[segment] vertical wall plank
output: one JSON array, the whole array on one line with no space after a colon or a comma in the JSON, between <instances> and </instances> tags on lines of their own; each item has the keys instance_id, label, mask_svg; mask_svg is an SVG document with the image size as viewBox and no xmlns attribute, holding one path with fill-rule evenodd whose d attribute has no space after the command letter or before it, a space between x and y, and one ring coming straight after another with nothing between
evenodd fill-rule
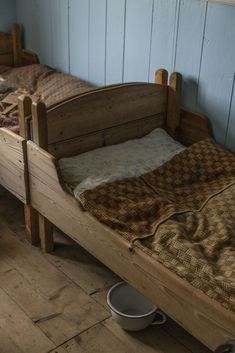
<instances>
[{"instance_id":1,"label":"vertical wall plank","mask_svg":"<svg viewBox=\"0 0 235 353\"><path fill-rule=\"evenodd\" d=\"M200 75L199 88L198 106L211 120L215 138L224 145L226 134L229 112L235 67L235 46L233 45L235 36L235 7L226 5L216 4L209 3L208 7L204 46L203 50L201 71Z\"/></svg>"},{"instance_id":2,"label":"vertical wall plank","mask_svg":"<svg viewBox=\"0 0 235 353\"><path fill-rule=\"evenodd\" d=\"M125 46L124 69L124 81L148 81L149 66L150 48L151 39L152 19L153 0L127 0L126 11L126 25Z\"/></svg>"},{"instance_id":3,"label":"vertical wall plank","mask_svg":"<svg viewBox=\"0 0 235 353\"><path fill-rule=\"evenodd\" d=\"M70 54L69 52L70 60L70 73L83 79L88 81L88 76L89 50L88 45L89 47L89 0L70 0L69 11L69 30Z\"/></svg>"},{"instance_id":4,"label":"vertical wall plank","mask_svg":"<svg viewBox=\"0 0 235 353\"><path fill-rule=\"evenodd\" d=\"M12 24L12 23L16 22L16 0L0 0L0 31L4 31L5 32L9 31Z\"/></svg>"},{"instance_id":5,"label":"vertical wall plank","mask_svg":"<svg viewBox=\"0 0 235 353\"><path fill-rule=\"evenodd\" d=\"M38 54L42 63L46 63L51 66L53 66L52 43L52 9L51 4L52 6L51 0L37 0L37 4L38 10L36 25L38 30Z\"/></svg>"},{"instance_id":6,"label":"vertical wall plank","mask_svg":"<svg viewBox=\"0 0 235 353\"><path fill-rule=\"evenodd\" d=\"M152 37L152 45L150 63L150 81L154 81L154 72L159 68L164 68L170 72L172 71L173 60L174 56L174 49L175 29L177 18L177 10L178 6L177 1L179 0L154 0L153 26Z\"/></svg>"},{"instance_id":7,"label":"vertical wall plank","mask_svg":"<svg viewBox=\"0 0 235 353\"><path fill-rule=\"evenodd\" d=\"M51 12L52 34L52 66L64 72L69 72L69 66L68 43L68 0L51 0Z\"/></svg>"},{"instance_id":8,"label":"vertical wall plank","mask_svg":"<svg viewBox=\"0 0 235 353\"><path fill-rule=\"evenodd\" d=\"M39 43L38 32L37 23L38 9L37 5L38 5L36 1L28 0L17 0L16 5L17 18L17 22L23 27L24 40L24 44L28 49L33 51L39 54Z\"/></svg>"},{"instance_id":9,"label":"vertical wall plank","mask_svg":"<svg viewBox=\"0 0 235 353\"><path fill-rule=\"evenodd\" d=\"M90 0L89 27L89 81L95 84L100 85L104 85L106 81L105 66L106 68L106 20L107 0Z\"/></svg>"},{"instance_id":10,"label":"vertical wall plank","mask_svg":"<svg viewBox=\"0 0 235 353\"><path fill-rule=\"evenodd\" d=\"M178 33L177 38L174 71L177 71L183 74L183 104L192 109L196 109L199 73L204 31L205 23L205 18L207 3L203 0L191 1L185 0L181 0L180 4L179 21Z\"/></svg>"},{"instance_id":11,"label":"vertical wall plank","mask_svg":"<svg viewBox=\"0 0 235 353\"><path fill-rule=\"evenodd\" d=\"M107 5L107 36L106 59L106 84L118 83L122 82L123 74L123 60L124 48L125 12L125 0L108 0Z\"/></svg>"},{"instance_id":12,"label":"vertical wall plank","mask_svg":"<svg viewBox=\"0 0 235 353\"><path fill-rule=\"evenodd\" d=\"M226 147L230 149L235 152L235 73L234 71L234 76L233 87L231 97L231 101L229 115L229 122L227 130ZM235 69L234 70L235 72Z\"/></svg>"}]
</instances>

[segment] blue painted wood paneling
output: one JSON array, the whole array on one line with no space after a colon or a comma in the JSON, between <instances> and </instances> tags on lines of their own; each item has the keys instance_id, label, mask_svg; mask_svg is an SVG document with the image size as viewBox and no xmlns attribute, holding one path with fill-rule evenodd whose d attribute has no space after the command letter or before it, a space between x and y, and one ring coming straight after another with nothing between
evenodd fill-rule
<instances>
[{"instance_id":1,"label":"blue painted wood paneling","mask_svg":"<svg viewBox=\"0 0 235 353\"><path fill-rule=\"evenodd\" d=\"M232 91L231 98L231 102L229 112L229 122L227 128L226 143L226 147L234 151L235 153L235 71L234 74L234 78Z\"/></svg>"},{"instance_id":2,"label":"blue painted wood paneling","mask_svg":"<svg viewBox=\"0 0 235 353\"><path fill-rule=\"evenodd\" d=\"M14 23L16 20L16 0L0 0L0 31L7 32L10 30L12 23Z\"/></svg>"},{"instance_id":3,"label":"blue painted wood paneling","mask_svg":"<svg viewBox=\"0 0 235 353\"><path fill-rule=\"evenodd\" d=\"M37 1L23 0L17 0L16 2L17 18L17 22L22 26L24 37L24 44L28 49L37 52L39 55L39 36L37 22L38 24L38 5Z\"/></svg>"},{"instance_id":4,"label":"blue painted wood paneling","mask_svg":"<svg viewBox=\"0 0 235 353\"><path fill-rule=\"evenodd\" d=\"M203 40L207 3L203 0L192 1L182 0L180 3L179 14L179 18L177 36L174 67L174 71L183 72L183 102L184 106L196 109L197 101L198 83L201 59L201 55Z\"/></svg>"},{"instance_id":5,"label":"blue painted wood paneling","mask_svg":"<svg viewBox=\"0 0 235 353\"><path fill-rule=\"evenodd\" d=\"M170 71L176 70L182 73L184 79L183 92L183 104L190 108L200 110L210 118L215 136L219 142L224 143L227 135L227 145L235 150L235 102L233 87L233 81L235 69L235 48L234 44L235 32L235 6L212 3L207 4L207 0L28 0L17 0L17 20L24 25L25 31L26 47L39 53L41 61L66 71L70 68L70 72L75 75L99 85L115 83L122 81L153 81L155 69L163 67Z\"/></svg>"},{"instance_id":6,"label":"blue painted wood paneling","mask_svg":"<svg viewBox=\"0 0 235 353\"><path fill-rule=\"evenodd\" d=\"M68 0L51 0L51 26L52 34L51 32L52 40L52 66L64 72L69 72L69 57L68 53L69 49L69 36L68 29L69 25L68 20L68 10L69 4Z\"/></svg>"},{"instance_id":7,"label":"blue painted wood paneling","mask_svg":"<svg viewBox=\"0 0 235 353\"><path fill-rule=\"evenodd\" d=\"M124 46L125 24L125 8L126 0L107 0L107 35L106 58L106 84L110 84L122 82L123 77L123 73L124 65L123 67Z\"/></svg>"},{"instance_id":8,"label":"blue painted wood paneling","mask_svg":"<svg viewBox=\"0 0 235 353\"><path fill-rule=\"evenodd\" d=\"M229 112L235 67L235 46L233 45L235 36L235 6L227 6L209 3L208 7L203 50L199 86L199 95L198 106L200 110L207 114L211 121L215 138L221 143L225 143L226 134Z\"/></svg>"},{"instance_id":9,"label":"blue painted wood paneling","mask_svg":"<svg viewBox=\"0 0 235 353\"><path fill-rule=\"evenodd\" d=\"M148 81L149 69L150 46L151 44L152 16L153 0L127 0L126 9L126 22L125 39L124 68L124 82L137 80L138 81Z\"/></svg>"},{"instance_id":10,"label":"blue painted wood paneling","mask_svg":"<svg viewBox=\"0 0 235 353\"><path fill-rule=\"evenodd\" d=\"M154 0L153 23L152 38L152 42L150 62L150 71L149 80L153 81L155 72L157 68L164 68L171 72L173 63L174 51L173 53L174 45L175 31L175 27L177 16L178 0Z\"/></svg>"},{"instance_id":11,"label":"blue painted wood paneling","mask_svg":"<svg viewBox=\"0 0 235 353\"><path fill-rule=\"evenodd\" d=\"M70 49L69 53L70 63L70 73L83 79L88 81L89 75L89 20L88 22L89 14L89 0L70 0L69 5L69 45Z\"/></svg>"},{"instance_id":12,"label":"blue painted wood paneling","mask_svg":"<svg viewBox=\"0 0 235 353\"><path fill-rule=\"evenodd\" d=\"M104 85L106 81L105 66L106 68L106 22L107 0L90 0L89 19L89 81L95 84L100 85Z\"/></svg>"}]
</instances>

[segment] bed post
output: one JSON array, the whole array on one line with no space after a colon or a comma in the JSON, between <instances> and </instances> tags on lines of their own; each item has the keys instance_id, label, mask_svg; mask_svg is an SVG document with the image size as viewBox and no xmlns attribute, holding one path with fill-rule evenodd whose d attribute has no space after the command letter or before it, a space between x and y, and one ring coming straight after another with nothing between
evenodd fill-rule
<instances>
[{"instance_id":1,"label":"bed post","mask_svg":"<svg viewBox=\"0 0 235 353\"><path fill-rule=\"evenodd\" d=\"M47 151L48 149L48 141L47 118L47 112L45 104L41 102L34 102L32 105L32 111L33 141L40 147ZM39 231L39 236L41 244L41 247L44 252L49 252L53 251L54 246L53 235L53 224L46 218L42 215L38 213Z\"/></svg>"},{"instance_id":2,"label":"bed post","mask_svg":"<svg viewBox=\"0 0 235 353\"><path fill-rule=\"evenodd\" d=\"M168 83L168 71L164 69L158 69L155 73L155 83L158 84L163 85L167 85Z\"/></svg>"},{"instance_id":3,"label":"bed post","mask_svg":"<svg viewBox=\"0 0 235 353\"><path fill-rule=\"evenodd\" d=\"M22 56L21 39L21 35L20 26L17 24L13 24L11 32L12 34L13 53L13 57L14 67L22 66L21 65Z\"/></svg>"},{"instance_id":4,"label":"bed post","mask_svg":"<svg viewBox=\"0 0 235 353\"><path fill-rule=\"evenodd\" d=\"M168 102L168 107L166 124L166 128L168 132L172 137L177 138L178 136L178 132L180 123L181 107L181 101L180 103L181 97L182 78L181 74L175 72L171 74L170 79L169 85Z\"/></svg>"},{"instance_id":5,"label":"bed post","mask_svg":"<svg viewBox=\"0 0 235 353\"><path fill-rule=\"evenodd\" d=\"M39 243L38 218L38 214L36 210L28 204L24 205L24 214L27 239L32 245ZM21 96L18 98L18 102L19 122L20 136L24 138L24 139L28 139L28 135L26 123L26 117L27 117L32 114L31 113L31 109L32 101L30 97L25 96ZM30 201L30 194L28 178L28 173L26 173L26 179L28 187L28 198Z\"/></svg>"}]
</instances>

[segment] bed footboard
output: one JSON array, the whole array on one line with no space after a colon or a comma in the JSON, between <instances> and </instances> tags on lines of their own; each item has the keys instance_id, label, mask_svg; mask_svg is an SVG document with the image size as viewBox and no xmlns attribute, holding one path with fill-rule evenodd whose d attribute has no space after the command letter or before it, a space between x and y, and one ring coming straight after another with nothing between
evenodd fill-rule
<instances>
[{"instance_id":1,"label":"bed footboard","mask_svg":"<svg viewBox=\"0 0 235 353\"><path fill-rule=\"evenodd\" d=\"M26 141L21 137L15 134L4 128L0 128L0 184L3 186L13 194L25 204L29 203L28 202L27 163L26 162Z\"/></svg>"}]
</instances>

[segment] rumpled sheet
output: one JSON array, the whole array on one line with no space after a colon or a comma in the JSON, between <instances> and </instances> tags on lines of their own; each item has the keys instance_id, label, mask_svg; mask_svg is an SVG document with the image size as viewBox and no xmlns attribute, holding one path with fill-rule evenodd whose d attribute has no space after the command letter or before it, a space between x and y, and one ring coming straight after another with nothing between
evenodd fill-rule
<instances>
[{"instance_id":1,"label":"rumpled sheet","mask_svg":"<svg viewBox=\"0 0 235 353\"><path fill-rule=\"evenodd\" d=\"M169 269L229 309L235 312L235 155L215 143L212 139L207 139L191 146L175 156L163 165L151 172L135 177L109 183L104 183L94 188L81 193L79 199L83 208L90 213L102 223L113 229L128 241L131 247L139 246Z\"/></svg>"},{"instance_id":2,"label":"rumpled sheet","mask_svg":"<svg viewBox=\"0 0 235 353\"><path fill-rule=\"evenodd\" d=\"M45 65L37 64L16 68L12 68L0 66L0 103L9 93L19 91L29 95L33 95L33 100L42 100L48 108L66 99L93 89L94 87L86 82L70 75L59 72ZM5 127L19 134L18 110L16 108L6 115L2 114L3 109L0 104L0 127Z\"/></svg>"}]
</instances>

